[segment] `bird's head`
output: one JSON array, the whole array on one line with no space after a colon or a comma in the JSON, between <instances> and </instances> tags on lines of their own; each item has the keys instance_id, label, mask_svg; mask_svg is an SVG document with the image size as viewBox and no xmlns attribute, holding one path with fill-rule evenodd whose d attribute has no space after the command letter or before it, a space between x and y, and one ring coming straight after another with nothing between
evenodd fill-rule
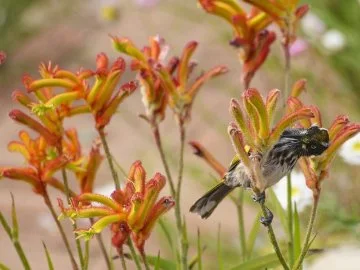
<instances>
[{"instance_id":1,"label":"bird's head","mask_svg":"<svg viewBox=\"0 0 360 270\"><path fill-rule=\"evenodd\" d=\"M300 156L317 156L322 154L329 146L329 137L327 129L323 128L314 125L307 129L301 128L291 128L284 131L281 137L279 142L279 146L281 146L281 151L285 151L290 148Z\"/></svg>"},{"instance_id":2,"label":"bird's head","mask_svg":"<svg viewBox=\"0 0 360 270\"><path fill-rule=\"evenodd\" d=\"M311 155L317 156L322 154L329 146L329 135L327 129L323 128L319 128L319 127L314 125L309 128L305 130L303 136L300 137L301 145L303 152L304 156L313 156Z\"/></svg>"}]
</instances>

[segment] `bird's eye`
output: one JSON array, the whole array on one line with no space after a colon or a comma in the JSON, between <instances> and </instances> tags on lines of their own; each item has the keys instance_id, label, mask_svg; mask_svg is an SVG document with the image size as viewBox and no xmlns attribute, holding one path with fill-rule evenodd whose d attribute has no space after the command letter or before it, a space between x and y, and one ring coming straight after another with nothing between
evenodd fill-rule
<instances>
[{"instance_id":1,"label":"bird's eye","mask_svg":"<svg viewBox=\"0 0 360 270\"><path fill-rule=\"evenodd\" d=\"M311 149L315 150L317 147L316 145L311 145Z\"/></svg>"}]
</instances>

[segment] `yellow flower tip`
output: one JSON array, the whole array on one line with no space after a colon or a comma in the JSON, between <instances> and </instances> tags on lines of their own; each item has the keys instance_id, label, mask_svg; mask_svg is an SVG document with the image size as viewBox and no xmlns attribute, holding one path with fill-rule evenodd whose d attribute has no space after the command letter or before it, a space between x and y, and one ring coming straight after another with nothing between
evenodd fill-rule
<instances>
[{"instance_id":1,"label":"yellow flower tip","mask_svg":"<svg viewBox=\"0 0 360 270\"><path fill-rule=\"evenodd\" d=\"M56 108L55 107L54 104L35 103L31 103L33 104L30 104L31 108L31 112L36 115L39 116L44 116L47 112L52 111Z\"/></svg>"}]
</instances>

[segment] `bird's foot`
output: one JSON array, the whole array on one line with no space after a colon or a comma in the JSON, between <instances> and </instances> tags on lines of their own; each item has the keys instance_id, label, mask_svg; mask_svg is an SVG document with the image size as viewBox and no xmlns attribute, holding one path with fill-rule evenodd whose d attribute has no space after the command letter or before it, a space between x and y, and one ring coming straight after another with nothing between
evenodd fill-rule
<instances>
[{"instance_id":1,"label":"bird's foot","mask_svg":"<svg viewBox=\"0 0 360 270\"><path fill-rule=\"evenodd\" d=\"M259 204L264 204L265 202L265 192L260 193L258 196L258 194L254 194L252 197L253 201L256 202L261 203Z\"/></svg>"},{"instance_id":2,"label":"bird's foot","mask_svg":"<svg viewBox=\"0 0 360 270\"><path fill-rule=\"evenodd\" d=\"M260 220L261 223L266 227L267 227L272 223L273 217L273 213L266 207L265 206L266 210L266 214L265 217L261 217Z\"/></svg>"}]
</instances>

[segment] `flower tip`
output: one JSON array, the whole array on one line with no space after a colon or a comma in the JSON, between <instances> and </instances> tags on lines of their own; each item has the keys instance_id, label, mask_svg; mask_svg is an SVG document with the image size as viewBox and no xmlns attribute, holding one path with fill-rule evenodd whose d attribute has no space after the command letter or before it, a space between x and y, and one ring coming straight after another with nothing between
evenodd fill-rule
<instances>
[{"instance_id":1,"label":"flower tip","mask_svg":"<svg viewBox=\"0 0 360 270\"><path fill-rule=\"evenodd\" d=\"M108 58L106 54L102 52L100 53L96 56L96 68L97 70L102 69L106 69L108 66Z\"/></svg>"},{"instance_id":2,"label":"flower tip","mask_svg":"<svg viewBox=\"0 0 360 270\"><path fill-rule=\"evenodd\" d=\"M202 157L204 156L204 154L198 142L194 141L190 141L189 144L192 148L193 149L193 153L197 156Z\"/></svg>"},{"instance_id":3,"label":"flower tip","mask_svg":"<svg viewBox=\"0 0 360 270\"><path fill-rule=\"evenodd\" d=\"M33 82L33 78L28 74L24 74L22 78L22 82L25 87L28 91L28 93L31 89L31 83Z\"/></svg>"}]
</instances>

